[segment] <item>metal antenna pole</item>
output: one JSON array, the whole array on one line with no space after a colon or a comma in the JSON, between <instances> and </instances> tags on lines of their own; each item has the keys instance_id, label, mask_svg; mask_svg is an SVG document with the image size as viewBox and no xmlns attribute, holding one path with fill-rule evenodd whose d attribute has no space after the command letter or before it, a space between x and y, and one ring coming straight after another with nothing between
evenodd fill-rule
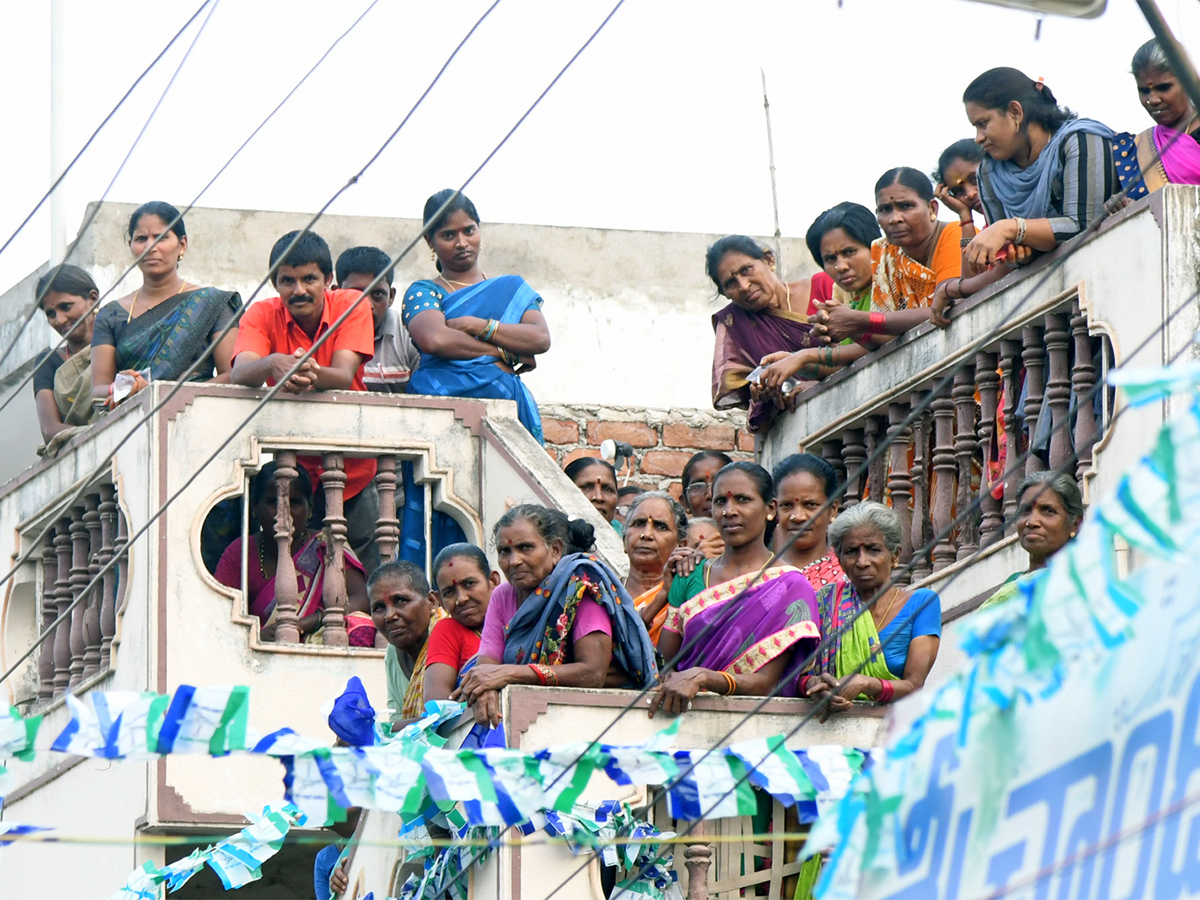
<instances>
[{"instance_id":1,"label":"metal antenna pole","mask_svg":"<svg viewBox=\"0 0 1200 900\"><path fill-rule=\"evenodd\" d=\"M783 269L783 263L781 249L781 232L780 228L773 147L773 142L768 98L764 71L760 67L760 73L762 80L764 100L769 158L769 167L774 219L774 248L777 265L782 277Z\"/></svg>"}]
</instances>

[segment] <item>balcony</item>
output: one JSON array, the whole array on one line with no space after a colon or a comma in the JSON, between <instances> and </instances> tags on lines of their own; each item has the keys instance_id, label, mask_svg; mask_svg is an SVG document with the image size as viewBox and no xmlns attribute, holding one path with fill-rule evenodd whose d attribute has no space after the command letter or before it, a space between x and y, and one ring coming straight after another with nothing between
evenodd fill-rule
<instances>
[{"instance_id":1,"label":"balcony","mask_svg":"<svg viewBox=\"0 0 1200 900\"><path fill-rule=\"evenodd\" d=\"M1096 406L1074 404L1114 367L1156 367L1189 355L1197 324L1200 248L1194 238L1200 207L1200 188L1171 186L1106 220L1096 235L1077 248L1070 244L958 305L946 330L922 325L806 392L794 413L781 417L759 445L764 466L802 449L824 456L849 481L848 496L884 500L898 510L908 529L902 555L912 566L912 582L940 592L946 621L968 613L1013 572L1029 566L1014 533L1017 484L1026 473L1051 467L1076 473L1085 499L1111 487L1125 467L1146 451L1145 441L1170 413L1170 403L1122 410L1109 389L1098 389ZM1011 464L1024 449L1020 419L1034 424L1042 416L1045 455L1030 455L1020 467ZM1000 467L998 420L1009 452L1002 485L984 485L979 474ZM932 678L953 670L959 657L951 634L946 634ZM884 449L863 476L855 477L865 459L883 444Z\"/></svg>"}]
</instances>

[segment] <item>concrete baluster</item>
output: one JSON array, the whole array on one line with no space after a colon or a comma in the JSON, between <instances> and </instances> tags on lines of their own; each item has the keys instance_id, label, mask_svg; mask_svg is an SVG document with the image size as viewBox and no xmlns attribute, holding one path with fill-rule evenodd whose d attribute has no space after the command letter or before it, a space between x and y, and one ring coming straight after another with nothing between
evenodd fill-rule
<instances>
[{"instance_id":1,"label":"concrete baluster","mask_svg":"<svg viewBox=\"0 0 1200 900\"><path fill-rule=\"evenodd\" d=\"M1004 430L1006 447L1004 503L1002 512L1006 531L1015 528L1017 501L1017 488L1023 476L1024 467L1015 465L1022 451L1017 414L1020 390L1019 363L1021 351L1021 342L1016 340L1003 340L1000 345L999 363L1003 400Z\"/></svg>"},{"instance_id":2,"label":"concrete baluster","mask_svg":"<svg viewBox=\"0 0 1200 900\"><path fill-rule=\"evenodd\" d=\"M344 491L346 483L343 453L326 453L323 460L324 469L321 480L325 495L326 511L324 522L326 534L325 566L323 590L324 620L323 642L325 646L348 646L349 640L345 625L347 598L344 561L347 532L347 525L344 513Z\"/></svg>"},{"instance_id":3,"label":"concrete baluster","mask_svg":"<svg viewBox=\"0 0 1200 900\"><path fill-rule=\"evenodd\" d=\"M399 540L399 521L396 515L396 509L397 459L394 454L382 454L377 459L377 471L375 482L379 499L379 516L375 530L375 542L379 550L381 562L393 561L397 555Z\"/></svg>"},{"instance_id":4,"label":"concrete baluster","mask_svg":"<svg viewBox=\"0 0 1200 900\"><path fill-rule=\"evenodd\" d=\"M111 647L115 635L116 607L116 570L108 568L102 577L99 617L101 641L101 652L100 667L105 670L111 663ZM99 510L101 526L100 548L97 557L98 564L102 569L113 559L117 529L118 509L113 485L101 484L99 488L100 496Z\"/></svg>"},{"instance_id":5,"label":"concrete baluster","mask_svg":"<svg viewBox=\"0 0 1200 900\"><path fill-rule=\"evenodd\" d=\"M1071 383L1074 394L1077 399L1074 441L1077 464L1076 476L1081 482L1092 463L1092 449L1099 437L1099 428L1094 411L1095 396L1092 392L1097 377L1093 362L1092 345L1087 318L1076 300L1072 306L1071 330L1074 341L1074 358L1071 371Z\"/></svg>"},{"instance_id":6,"label":"concrete baluster","mask_svg":"<svg viewBox=\"0 0 1200 900\"><path fill-rule=\"evenodd\" d=\"M1037 423L1042 407L1045 384L1045 347L1041 328L1036 326L1028 326L1022 329L1022 340L1023 344L1022 357L1026 372L1026 400L1024 410L1029 447L1032 447ZM1026 458L1025 473L1029 474L1044 469L1042 458L1031 451Z\"/></svg>"},{"instance_id":7,"label":"concrete baluster","mask_svg":"<svg viewBox=\"0 0 1200 900\"><path fill-rule=\"evenodd\" d=\"M900 519L902 540L900 562L902 567L907 565L912 555L911 524L911 504L913 493L913 485L910 477L909 454L912 438L912 431L904 421L910 411L907 403L894 402L889 405L888 455L890 459L887 478L887 493L892 507ZM911 577L911 571L893 573L899 583L908 583Z\"/></svg>"},{"instance_id":8,"label":"concrete baluster","mask_svg":"<svg viewBox=\"0 0 1200 900\"><path fill-rule=\"evenodd\" d=\"M846 476L846 488L842 500L842 508L848 508L858 503L862 495L865 474L864 467L866 455L865 439L863 429L848 429L843 432L842 442Z\"/></svg>"},{"instance_id":9,"label":"concrete baluster","mask_svg":"<svg viewBox=\"0 0 1200 900\"><path fill-rule=\"evenodd\" d=\"M927 406L923 407L930 391L914 391L911 397L912 409L921 410L912 421L913 444L912 489L913 493L911 539L913 550L912 578L915 582L931 574L929 541L931 536L930 517L931 496L930 491L930 439L931 417Z\"/></svg>"},{"instance_id":10,"label":"concrete baluster","mask_svg":"<svg viewBox=\"0 0 1200 900\"><path fill-rule=\"evenodd\" d=\"M703 820L693 826L690 837L693 841L685 846L684 855L685 863L688 873L688 883L686 900L708 900L708 880L713 852L712 844L705 842L706 824Z\"/></svg>"},{"instance_id":11,"label":"concrete baluster","mask_svg":"<svg viewBox=\"0 0 1200 900\"><path fill-rule=\"evenodd\" d=\"M85 679L100 671L101 655L100 605L102 590L98 584L89 587L83 623L83 634L85 643L83 676ZM86 510L82 518L88 534L88 583L92 584L100 570L99 553L101 545L101 526L99 510L99 494L89 494L84 498Z\"/></svg>"},{"instance_id":12,"label":"concrete baluster","mask_svg":"<svg viewBox=\"0 0 1200 900\"><path fill-rule=\"evenodd\" d=\"M1045 317L1045 341L1047 356L1047 376L1045 400L1051 411L1051 434L1050 438L1049 467L1065 471L1075 471L1068 467L1072 453L1068 419L1071 383L1070 378L1068 316L1064 313L1052 313Z\"/></svg>"},{"instance_id":13,"label":"concrete baluster","mask_svg":"<svg viewBox=\"0 0 1200 900\"><path fill-rule=\"evenodd\" d=\"M938 572L956 560L956 549L954 541L953 513L957 468L954 438L955 403L948 386L932 403L934 426L934 445L933 454L934 490L932 506L933 531L936 538L932 556L932 569Z\"/></svg>"},{"instance_id":14,"label":"concrete baluster","mask_svg":"<svg viewBox=\"0 0 1200 900\"><path fill-rule=\"evenodd\" d=\"M823 442L821 446L821 457L832 466L839 486L845 484L846 473L843 461L843 448L842 441L836 438L832 438Z\"/></svg>"},{"instance_id":15,"label":"concrete baluster","mask_svg":"<svg viewBox=\"0 0 1200 900\"><path fill-rule=\"evenodd\" d=\"M55 587L56 616L63 617L56 628L54 638L54 698L61 696L69 688L71 653L70 645L71 623L67 611L72 598L70 583L70 575L72 548L70 534L71 518L61 518L55 530L54 544L57 560Z\"/></svg>"},{"instance_id":16,"label":"concrete baluster","mask_svg":"<svg viewBox=\"0 0 1200 900\"><path fill-rule=\"evenodd\" d=\"M69 643L71 657L69 665L69 686L74 689L83 678L86 643L84 625L86 610L84 590L88 582L88 530L82 519L86 509L82 506L73 507L69 533L72 546L72 559L69 576L71 593L74 604L71 614Z\"/></svg>"},{"instance_id":17,"label":"concrete baluster","mask_svg":"<svg viewBox=\"0 0 1200 900\"><path fill-rule=\"evenodd\" d=\"M963 366L955 374L952 391L956 414L955 453L957 464L957 489L955 511L958 538L957 543L957 560L964 560L978 551L978 537L977 514L973 506L974 497L972 489L973 468L977 460L978 443L975 428L976 415L974 374L969 367Z\"/></svg>"},{"instance_id":18,"label":"concrete baluster","mask_svg":"<svg viewBox=\"0 0 1200 900\"><path fill-rule=\"evenodd\" d=\"M277 545L277 559L275 581L275 606L276 622L275 641L281 643L299 643L300 637L298 610L298 583L291 551L293 528L291 513L291 484L297 476L296 452L283 450L275 453L276 470L275 474L276 502L275 538ZM259 534L259 540L266 539L265 534Z\"/></svg>"},{"instance_id":19,"label":"concrete baluster","mask_svg":"<svg viewBox=\"0 0 1200 900\"><path fill-rule=\"evenodd\" d=\"M985 547L1001 538L1003 533L1003 519L1001 513L1001 501L994 496L992 488L993 468L997 460L996 439L996 417L999 382L996 353L981 352L976 355L976 378L980 399L980 407L978 428L982 462L980 485L980 507L981 513L980 546Z\"/></svg>"},{"instance_id":20,"label":"concrete baluster","mask_svg":"<svg viewBox=\"0 0 1200 900\"><path fill-rule=\"evenodd\" d=\"M46 536L42 552L41 621L39 636L49 631L57 614L56 591L57 559L52 531ZM44 703L53 699L55 670L54 655L54 634L43 640L39 649L38 666L38 703Z\"/></svg>"}]
</instances>

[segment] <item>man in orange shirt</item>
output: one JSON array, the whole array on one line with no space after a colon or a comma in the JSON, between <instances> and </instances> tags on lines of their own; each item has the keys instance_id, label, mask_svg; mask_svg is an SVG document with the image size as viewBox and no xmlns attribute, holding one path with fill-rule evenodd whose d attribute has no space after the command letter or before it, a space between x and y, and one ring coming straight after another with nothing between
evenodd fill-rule
<instances>
[{"instance_id":1,"label":"man in orange shirt","mask_svg":"<svg viewBox=\"0 0 1200 900\"><path fill-rule=\"evenodd\" d=\"M330 291L333 275L332 257L327 243L315 233L293 231L280 238L271 249L270 265L277 268L271 280L280 296L252 303L242 316L233 353L232 383L253 387L276 383L362 294L357 290ZM287 393L302 393L313 390L366 390L362 375L363 364L374 355L374 327L370 305L364 298L317 350L281 388ZM380 562L373 535L378 514L378 497L373 481L376 469L375 460L346 456L345 461L346 485L344 495L349 543L369 574ZM307 469L316 486L322 469L319 456L300 456L298 462ZM324 492L317 490L312 523L318 529L324 516Z\"/></svg>"}]
</instances>

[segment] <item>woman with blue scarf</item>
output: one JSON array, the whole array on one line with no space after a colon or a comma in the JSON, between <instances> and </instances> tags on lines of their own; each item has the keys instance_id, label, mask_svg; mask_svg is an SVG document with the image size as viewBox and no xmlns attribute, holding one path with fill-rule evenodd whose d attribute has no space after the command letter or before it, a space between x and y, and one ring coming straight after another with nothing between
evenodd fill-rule
<instances>
[{"instance_id":1,"label":"woman with blue scarf","mask_svg":"<svg viewBox=\"0 0 1200 900\"><path fill-rule=\"evenodd\" d=\"M477 723L495 726L500 722L499 692L508 684L596 688L649 688L657 678L655 650L633 601L616 574L589 551L595 536L592 527L583 521L569 521L561 511L527 503L511 508L497 521L493 534L498 562L508 582L494 589L487 609L475 667L465 674L451 698L473 705Z\"/></svg>"},{"instance_id":2,"label":"woman with blue scarf","mask_svg":"<svg viewBox=\"0 0 1200 900\"><path fill-rule=\"evenodd\" d=\"M505 275L490 278L479 268L480 220L474 204L462 194L448 188L429 197L423 210L424 235L439 273L435 279L415 281L405 292L402 320L421 353L420 364L408 384L412 393L432 395L516 400L520 421L540 443L543 439L540 416L535 401L518 376L536 367L536 356L550 349L550 334L541 312L541 297L519 276Z\"/></svg>"},{"instance_id":3,"label":"woman with blue scarf","mask_svg":"<svg viewBox=\"0 0 1200 900\"><path fill-rule=\"evenodd\" d=\"M988 70L971 82L963 96L966 112L986 155L978 170L979 193L990 223L965 248L966 261L979 272L1005 258L1003 251L1011 245L1047 252L1079 234L1103 214L1104 202L1119 191L1112 149L1113 131L1095 120L1077 118L1070 110L1058 106L1052 91L1040 80L1035 82L1017 69L1003 67Z\"/></svg>"}]
</instances>

